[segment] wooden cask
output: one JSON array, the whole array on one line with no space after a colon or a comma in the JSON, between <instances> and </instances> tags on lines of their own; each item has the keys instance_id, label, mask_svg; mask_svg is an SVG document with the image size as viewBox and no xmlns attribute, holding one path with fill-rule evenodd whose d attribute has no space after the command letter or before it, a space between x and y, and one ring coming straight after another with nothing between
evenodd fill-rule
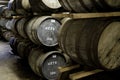
<instances>
[{"instance_id":1,"label":"wooden cask","mask_svg":"<svg viewBox=\"0 0 120 80\"><path fill-rule=\"evenodd\" d=\"M59 51L55 51L45 52L42 50L37 48L33 48L30 53L29 58L28 57L29 64L33 71L38 75L46 79L51 80L57 80L57 78L58 78L60 74L58 70L58 67L62 67L66 65L66 60L64 56Z\"/></svg>"},{"instance_id":2,"label":"wooden cask","mask_svg":"<svg viewBox=\"0 0 120 80\"><path fill-rule=\"evenodd\" d=\"M16 36L12 33L14 32L8 31L6 31L2 33L3 38L8 41L11 39L9 38Z\"/></svg>"},{"instance_id":3,"label":"wooden cask","mask_svg":"<svg viewBox=\"0 0 120 80\"><path fill-rule=\"evenodd\" d=\"M18 43L17 47L17 51L18 55L19 56L23 59L27 59L29 55L30 51L34 46L34 44L27 40L22 40L22 41Z\"/></svg>"},{"instance_id":4,"label":"wooden cask","mask_svg":"<svg viewBox=\"0 0 120 80\"><path fill-rule=\"evenodd\" d=\"M65 9L71 12L102 12L115 11L119 11L120 9L120 1L118 0L59 0L59 1L64 9Z\"/></svg>"},{"instance_id":5,"label":"wooden cask","mask_svg":"<svg viewBox=\"0 0 120 80\"><path fill-rule=\"evenodd\" d=\"M9 0L0 0L0 5L6 5L7 7Z\"/></svg>"},{"instance_id":6,"label":"wooden cask","mask_svg":"<svg viewBox=\"0 0 120 80\"><path fill-rule=\"evenodd\" d=\"M17 28L17 24L20 19L12 19L9 25L11 26L11 30L12 30L14 34L18 34Z\"/></svg>"},{"instance_id":7,"label":"wooden cask","mask_svg":"<svg viewBox=\"0 0 120 80\"><path fill-rule=\"evenodd\" d=\"M23 18L19 20L16 25L18 34L22 37L24 38L28 38L28 37L25 31L27 25L27 21L28 22L30 18Z\"/></svg>"},{"instance_id":8,"label":"wooden cask","mask_svg":"<svg viewBox=\"0 0 120 80\"><path fill-rule=\"evenodd\" d=\"M18 14L26 15L31 12L31 7L29 1L30 0L10 0L8 4L8 7L9 9L14 11Z\"/></svg>"},{"instance_id":9,"label":"wooden cask","mask_svg":"<svg viewBox=\"0 0 120 80\"><path fill-rule=\"evenodd\" d=\"M69 20L64 23L61 28L59 34L59 43L63 51L69 55L73 60L81 64L91 66L95 68L99 68L107 70L111 70L116 69L120 67L119 58L120 53L119 55L120 46L119 42L120 38L120 22L119 20L109 19L80 19L76 20Z\"/></svg>"},{"instance_id":10,"label":"wooden cask","mask_svg":"<svg viewBox=\"0 0 120 80\"><path fill-rule=\"evenodd\" d=\"M11 37L9 41L10 47L14 50L12 50L15 55L18 55L17 48L18 44L23 40L21 38Z\"/></svg>"},{"instance_id":11,"label":"wooden cask","mask_svg":"<svg viewBox=\"0 0 120 80\"><path fill-rule=\"evenodd\" d=\"M54 12L58 11L61 7L61 6L58 0L29 0L30 2L31 7L33 12L41 13L42 12L47 12L45 11L50 12Z\"/></svg>"},{"instance_id":12,"label":"wooden cask","mask_svg":"<svg viewBox=\"0 0 120 80\"><path fill-rule=\"evenodd\" d=\"M27 25L26 30L26 32L30 40L34 43L38 45L43 44L41 45L50 46L56 46L58 44L58 40L57 35L58 37L58 31L61 25L60 21L56 19L49 16L44 16L40 17L36 17L30 20Z\"/></svg>"}]
</instances>

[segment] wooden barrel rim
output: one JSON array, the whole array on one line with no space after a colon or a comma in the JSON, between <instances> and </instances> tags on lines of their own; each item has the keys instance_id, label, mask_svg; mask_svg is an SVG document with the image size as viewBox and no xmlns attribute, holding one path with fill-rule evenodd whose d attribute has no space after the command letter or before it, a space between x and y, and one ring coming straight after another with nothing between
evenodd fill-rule
<instances>
[{"instance_id":1,"label":"wooden barrel rim","mask_svg":"<svg viewBox=\"0 0 120 80\"><path fill-rule=\"evenodd\" d=\"M29 21L29 18L22 18L18 21L17 26L17 28L18 34L22 36L23 38L27 38L28 37L26 31L25 32L27 22Z\"/></svg>"},{"instance_id":2,"label":"wooden barrel rim","mask_svg":"<svg viewBox=\"0 0 120 80\"><path fill-rule=\"evenodd\" d=\"M21 19L12 19L12 24L11 29L16 35L18 32L16 26L17 26L17 22Z\"/></svg>"},{"instance_id":3,"label":"wooden barrel rim","mask_svg":"<svg viewBox=\"0 0 120 80\"><path fill-rule=\"evenodd\" d=\"M41 17L38 17L34 23L33 26L35 26L31 28L33 32L32 31L32 36L33 34L35 39L33 40L37 40L40 44L42 43L39 41L42 41L38 38L37 33L36 31L39 26L39 24L40 24L45 20L48 18L50 18L50 16L45 16ZM38 24L38 22L39 22L39 23Z\"/></svg>"},{"instance_id":4,"label":"wooden barrel rim","mask_svg":"<svg viewBox=\"0 0 120 80\"><path fill-rule=\"evenodd\" d=\"M67 22L68 24L70 20L73 20L69 18L66 18L62 24L62 25L59 30L58 35L59 33L58 38L59 45L63 51L65 51L64 46L62 43L64 40L63 41L63 36L61 36L66 34L64 32L66 31L63 31L67 29L65 29L64 26ZM64 30L62 29L64 28Z\"/></svg>"},{"instance_id":5,"label":"wooden barrel rim","mask_svg":"<svg viewBox=\"0 0 120 80\"><path fill-rule=\"evenodd\" d=\"M25 31L27 34L27 35L32 42L36 43L32 35L32 30L31 32L33 24L37 19L39 17L35 17L33 18L27 23ZM38 41L36 42L40 44Z\"/></svg>"}]
</instances>

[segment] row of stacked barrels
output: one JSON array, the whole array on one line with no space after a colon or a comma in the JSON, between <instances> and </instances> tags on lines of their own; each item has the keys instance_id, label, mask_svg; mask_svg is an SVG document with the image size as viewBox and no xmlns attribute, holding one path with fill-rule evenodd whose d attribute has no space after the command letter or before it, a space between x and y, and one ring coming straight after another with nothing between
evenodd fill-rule
<instances>
[{"instance_id":1,"label":"row of stacked barrels","mask_svg":"<svg viewBox=\"0 0 120 80\"><path fill-rule=\"evenodd\" d=\"M28 11L33 12L41 13L46 12L58 12L62 11L77 12L105 12L116 11L120 11L120 1L118 0L74 0L76 1L72 0L10 0L9 5L8 3L9 8L19 13L30 12Z\"/></svg>"},{"instance_id":2,"label":"row of stacked barrels","mask_svg":"<svg viewBox=\"0 0 120 80\"><path fill-rule=\"evenodd\" d=\"M63 56L65 55L61 53L61 51L53 49L52 51L50 50L46 50L45 48L45 50L41 47L39 47L35 45L28 40L23 39L21 38L15 37L11 37L10 42L9 40L10 45L13 50L14 53L24 59L28 59L27 60L32 70L39 76L41 76L41 78L49 80L57 80L60 74L59 70L58 72L58 67L62 67L66 66L67 61L65 56Z\"/></svg>"},{"instance_id":3,"label":"row of stacked barrels","mask_svg":"<svg viewBox=\"0 0 120 80\"><path fill-rule=\"evenodd\" d=\"M106 70L112 70L120 68L120 19L115 17L113 18L82 19L78 19L74 20L75 19L66 18L63 20L62 25L59 19L52 18L51 16L43 16L39 17L37 16L35 17L29 17L17 19L7 20L5 27L11 30L16 34L20 35L21 37L25 39L29 39L34 43L37 45L43 45L49 47L57 46L59 44L60 47L71 59L80 64L85 65L96 68L98 68ZM9 4L9 8L13 9L17 12L20 13L22 9L22 12L31 11L40 13L46 11L56 12L63 8L68 11L73 12L98 12L115 11L119 11L120 9L120 1L118 0L86 0L73 0L55 0L51 2L51 0L10 0ZM31 67L36 74L44 76L46 79L55 80L57 79L56 74L57 76L59 72L56 70L59 65L55 66L55 68L51 67L52 66L57 64L55 63L59 63L60 65L64 65L65 63L65 58L60 56L54 55L54 51L52 52L47 52L43 50L41 49L43 48L34 48L33 44L27 42L27 41L23 42L23 40L11 38L10 41L11 46L15 52L16 54L17 52L19 56L28 58L28 61ZM55 54L60 52L55 52ZM55 71L53 70L51 69L55 69ZM21 6L16 6L19 5ZM46 53L48 54L43 54ZM47 60L46 58L47 55Z\"/></svg>"},{"instance_id":4,"label":"row of stacked barrels","mask_svg":"<svg viewBox=\"0 0 120 80\"><path fill-rule=\"evenodd\" d=\"M67 60L64 54L55 47L53 47L58 45L57 35L58 35L57 33L61 25L61 22L57 19L53 18L50 16L28 16L30 17L26 17L17 19L10 19L2 18L0 19L0 23L2 35L8 42L9 40L10 45L13 50L12 51L15 55L19 56L24 59L28 59L27 60L31 68L37 75L42 77L48 80L57 80L58 76L59 78L60 73L58 70L59 67L62 67L67 65ZM3 10L5 6L1 6ZM47 48L44 47L48 46L47 47Z\"/></svg>"},{"instance_id":5,"label":"row of stacked barrels","mask_svg":"<svg viewBox=\"0 0 120 80\"><path fill-rule=\"evenodd\" d=\"M35 17L29 17L17 19L7 20L7 22L5 24L5 28L12 31L14 34L19 35L23 38L26 39L30 39L34 44L38 45L42 45L50 47L53 47L58 45L58 31L61 25L61 23L59 19L52 18L51 16L37 16Z\"/></svg>"},{"instance_id":6,"label":"row of stacked barrels","mask_svg":"<svg viewBox=\"0 0 120 80\"><path fill-rule=\"evenodd\" d=\"M114 17L110 18L104 18L86 19L79 19L73 20L75 19L65 18L62 22L62 26L60 20L53 18L52 18L49 16L43 16L41 17L36 17L29 19L25 18L14 20L16 19L10 20L13 21L8 23L12 23L12 27L13 32L20 35L26 39L27 38L28 40L28 38L34 43L37 45L43 45L48 47L52 47L58 45L59 43L59 45L63 51L64 52L68 55L75 61L80 64L102 69L108 70L112 70L116 69L120 67L120 59L119 55L120 47L120 21L118 16L118 18ZM24 37L23 35L24 33Z\"/></svg>"}]
</instances>

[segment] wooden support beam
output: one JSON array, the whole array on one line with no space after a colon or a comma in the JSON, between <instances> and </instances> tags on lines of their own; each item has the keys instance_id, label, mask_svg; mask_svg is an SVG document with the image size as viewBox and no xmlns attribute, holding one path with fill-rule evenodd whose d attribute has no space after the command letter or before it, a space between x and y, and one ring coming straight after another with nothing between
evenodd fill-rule
<instances>
[{"instance_id":1,"label":"wooden support beam","mask_svg":"<svg viewBox=\"0 0 120 80\"><path fill-rule=\"evenodd\" d=\"M120 18L120 12L106 12L104 13L64 13L56 14L52 14L53 17L58 18L63 18L67 17L75 19L79 19L82 18L80 19L85 18L95 18L108 17L115 17L119 16Z\"/></svg>"},{"instance_id":2,"label":"wooden support beam","mask_svg":"<svg viewBox=\"0 0 120 80\"><path fill-rule=\"evenodd\" d=\"M102 70L96 69L98 70L86 71L82 71L75 73L69 75L69 77L71 80L75 80L80 79L91 75L104 71Z\"/></svg>"},{"instance_id":3,"label":"wooden support beam","mask_svg":"<svg viewBox=\"0 0 120 80\"><path fill-rule=\"evenodd\" d=\"M72 70L80 67L80 65L73 65L75 66L63 67L59 67L59 69L60 73L67 72L67 71L71 71Z\"/></svg>"}]
</instances>

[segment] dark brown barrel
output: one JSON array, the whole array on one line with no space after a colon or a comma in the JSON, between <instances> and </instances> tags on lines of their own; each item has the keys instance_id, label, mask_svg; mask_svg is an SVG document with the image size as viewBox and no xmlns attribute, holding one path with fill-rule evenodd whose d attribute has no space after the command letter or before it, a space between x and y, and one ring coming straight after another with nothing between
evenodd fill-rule
<instances>
[{"instance_id":1,"label":"dark brown barrel","mask_svg":"<svg viewBox=\"0 0 120 80\"><path fill-rule=\"evenodd\" d=\"M64 8L69 11L76 12L103 12L112 11L116 11L120 10L120 1L118 0L59 0L59 1Z\"/></svg>"},{"instance_id":2,"label":"dark brown barrel","mask_svg":"<svg viewBox=\"0 0 120 80\"><path fill-rule=\"evenodd\" d=\"M6 27L5 28L7 21L8 23L8 20L4 18L1 18L0 21L0 26L5 29Z\"/></svg>"},{"instance_id":3,"label":"dark brown barrel","mask_svg":"<svg viewBox=\"0 0 120 80\"><path fill-rule=\"evenodd\" d=\"M63 53L62 55L59 51L54 51L46 52L46 53L41 50L42 49L33 48L30 53L28 61L29 61L29 64L32 69L36 74L45 78L49 80L57 80L57 79L60 74L58 70L58 67L62 67L66 65L66 60L64 56L63 57Z\"/></svg>"},{"instance_id":4,"label":"dark brown barrel","mask_svg":"<svg viewBox=\"0 0 120 80\"><path fill-rule=\"evenodd\" d=\"M69 11L74 12L89 12L96 11L95 8L96 7L92 4L91 0L59 0L59 1L64 8Z\"/></svg>"},{"instance_id":5,"label":"dark brown barrel","mask_svg":"<svg viewBox=\"0 0 120 80\"><path fill-rule=\"evenodd\" d=\"M61 6L58 0L52 0L54 1L46 0L29 0L30 2L31 7L34 12L40 12L41 13L43 11L48 11L50 12L55 11L59 11L57 10L61 8Z\"/></svg>"},{"instance_id":6,"label":"dark brown barrel","mask_svg":"<svg viewBox=\"0 0 120 80\"><path fill-rule=\"evenodd\" d=\"M11 25L11 30L16 34L18 34L17 27L17 22L21 19L12 19L9 25Z\"/></svg>"},{"instance_id":7,"label":"dark brown barrel","mask_svg":"<svg viewBox=\"0 0 120 80\"><path fill-rule=\"evenodd\" d=\"M1 17L4 7L7 7L4 5L0 5L0 15Z\"/></svg>"},{"instance_id":8,"label":"dark brown barrel","mask_svg":"<svg viewBox=\"0 0 120 80\"><path fill-rule=\"evenodd\" d=\"M11 39L9 38L16 36L12 33L14 32L8 31L4 31L6 32L2 33L3 38L8 41Z\"/></svg>"},{"instance_id":9,"label":"dark brown barrel","mask_svg":"<svg viewBox=\"0 0 120 80\"><path fill-rule=\"evenodd\" d=\"M119 59L120 43L119 45L120 41L120 21L113 21L109 19L110 20L104 19L80 19L78 20L69 20L65 22L62 26L60 30L59 37L59 43L64 52L68 54L73 60L81 64L91 66L97 68L105 69L109 70L118 69L116 68L120 67L119 63L120 57Z\"/></svg>"},{"instance_id":10,"label":"dark brown barrel","mask_svg":"<svg viewBox=\"0 0 120 80\"><path fill-rule=\"evenodd\" d=\"M6 29L11 31L12 29L12 23L13 25L12 21L13 22L12 20L7 20L5 27L5 29Z\"/></svg>"},{"instance_id":11,"label":"dark brown barrel","mask_svg":"<svg viewBox=\"0 0 120 80\"><path fill-rule=\"evenodd\" d=\"M19 56L24 59L27 59L31 49L33 49L31 48L35 46L29 41L25 40L24 40L20 42L19 42L17 46L17 50L18 56Z\"/></svg>"},{"instance_id":12,"label":"dark brown barrel","mask_svg":"<svg viewBox=\"0 0 120 80\"><path fill-rule=\"evenodd\" d=\"M0 0L0 5L8 5L9 0Z\"/></svg>"},{"instance_id":13,"label":"dark brown barrel","mask_svg":"<svg viewBox=\"0 0 120 80\"><path fill-rule=\"evenodd\" d=\"M17 48L18 44L23 40L21 38L11 37L9 41L10 46L13 50L13 53L16 55L18 55Z\"/></svg>"},{"instance_id":14,"label":"dark brown barrel","mask_svg":"<svg viewBox=\"0 0 120 80\"><path fill-rule=\"evenodd\" d=\"M99 11L116 11L120 10L120 1L118 0L91 0L98 10Z\"/></svg>"},{"instance_id":15,"label":"dark brown barrel","mask_svg":"<svg viewBox=\"0 0 120 80\"><path fill-rule=\"evenodd\" d=\"M31 8L29 1L30 0L15 0L15 4L16 6L15 11L19 14L24 14L28 15L29 12L30 14Z\"/></svg>"},{"instance_id":16,"label":"dark brown barrel","mask_svg":"<svg viewBox=\"0 0 120 80\"><path fill-rule=\"evenodd\" d=\"M43 16L41 17L36 17L30 20L27 25L26 30L26 32L29 38L33 43L38 44L42 44L46 46L56 46L58 43L58 38L57 40L58 32L58 31L60 27L61 23L60 24L59 20L56 19L49 16Z\"/></svg>"},{"instance_id":17,"label":"dark brown barrel","mask_svg":"<svg viewBox=\"0 0 120 80\"><path fill-rule=\"evenodd\" d=\"M28 22L30 18L23 18L17 22L17 30L19 35L24 38L28 38L28 37L25 31L27 22Z\"/></svg>"}]
</instances>

